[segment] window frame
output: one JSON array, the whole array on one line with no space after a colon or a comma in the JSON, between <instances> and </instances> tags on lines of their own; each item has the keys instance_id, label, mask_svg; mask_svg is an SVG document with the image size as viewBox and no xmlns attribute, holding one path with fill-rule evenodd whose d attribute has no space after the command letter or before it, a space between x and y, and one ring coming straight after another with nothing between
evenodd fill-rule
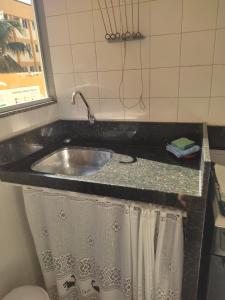
<instances>
[{"instance_id":1,"label":"window frame","mask_svg":"<svg viewBox=\"0 0 225 300\"><path fill-rule=\"evenodd\" d=\"M39 39L39 52L41 56L42 62L42 67L43 65L42 71L44 75L47 94L48 96L44 98L24 103L12 105L4 108L0 108L0 118L5 117L10 115L27 111L39 108L48 105L57 103L53 73L52 69L50 53L48 41L46 21L45 18L44 7L43 0L32 0L33 4L36 21L36 28Z\"/></svg>"}]
</instances>

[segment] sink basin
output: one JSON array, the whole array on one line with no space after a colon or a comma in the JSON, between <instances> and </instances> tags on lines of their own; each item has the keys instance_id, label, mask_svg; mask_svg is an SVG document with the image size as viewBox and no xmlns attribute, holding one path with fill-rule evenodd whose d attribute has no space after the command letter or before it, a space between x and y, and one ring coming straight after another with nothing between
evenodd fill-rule
<instances>
[{"instance_id":1,"label":"sink basin","mask_svg":"<svg viewBox=\"0 0 225 300\"><path fill-rule=\"evenodd\" d=\"M58 175L71 176L81 176L94 174L98 171L112 158L113 152L109 150L103 149L94 148L78 147L65 147L54 152L40 160L34 163L31 168L34 171Z\"/></svg>"}]
</instances>

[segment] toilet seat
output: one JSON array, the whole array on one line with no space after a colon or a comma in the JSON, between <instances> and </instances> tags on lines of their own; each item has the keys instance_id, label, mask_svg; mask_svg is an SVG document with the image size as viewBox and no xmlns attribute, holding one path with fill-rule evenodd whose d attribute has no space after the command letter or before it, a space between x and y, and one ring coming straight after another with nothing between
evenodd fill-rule
<instances>
[{"instance_id":1,"label":"toilet seat","mask_svg":"<svg viewBox=\"0 0 225 300\"><path fill-rule=\"evenodd\" d=\"M50 300L46 291L45 292L42 288L35 286L23 286L13 290L2 299L3 300L44 300Z\"/></svg>"}]
</instances>

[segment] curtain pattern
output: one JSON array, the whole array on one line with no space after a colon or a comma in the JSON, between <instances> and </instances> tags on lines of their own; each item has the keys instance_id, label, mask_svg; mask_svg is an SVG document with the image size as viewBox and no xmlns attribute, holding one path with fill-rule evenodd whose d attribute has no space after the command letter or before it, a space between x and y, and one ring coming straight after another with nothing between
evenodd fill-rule
<instances>
[{"instance_id":1,"label":"curtain pattern","mask_svg":"<svg viewBox=\"0 0 225 300\"><path fill-rule=\"evenodd\" d=\"M51 299L64 300L181 300L183 265L183 240L182 215L180 211L163 208L153 205L83 194L26 187L24 191L24 197L27 215L43 274L47 290Z\"/></svg>"}]
</instances>

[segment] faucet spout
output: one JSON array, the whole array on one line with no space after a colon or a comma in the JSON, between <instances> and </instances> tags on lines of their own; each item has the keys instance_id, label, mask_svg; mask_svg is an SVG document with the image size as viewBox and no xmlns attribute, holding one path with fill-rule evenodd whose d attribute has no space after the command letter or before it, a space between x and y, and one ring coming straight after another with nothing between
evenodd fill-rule
<instances>
[{"instance_id":1,"label":"faucet spout","mask_svg":"<svg viewBox=\"0 0 225 300\"><path fill-rule=\"evenodd\" d=\"M78 91L72 93L72 104L75 105L76 103L76 99L77 95L79 95L85 105L87 109L87 114L89 122L91 125L94 124L95 120L96 120L94 116L91 112L90 106L89 105L87 101L82 92Z\"/></svg>"}]
</instances>

